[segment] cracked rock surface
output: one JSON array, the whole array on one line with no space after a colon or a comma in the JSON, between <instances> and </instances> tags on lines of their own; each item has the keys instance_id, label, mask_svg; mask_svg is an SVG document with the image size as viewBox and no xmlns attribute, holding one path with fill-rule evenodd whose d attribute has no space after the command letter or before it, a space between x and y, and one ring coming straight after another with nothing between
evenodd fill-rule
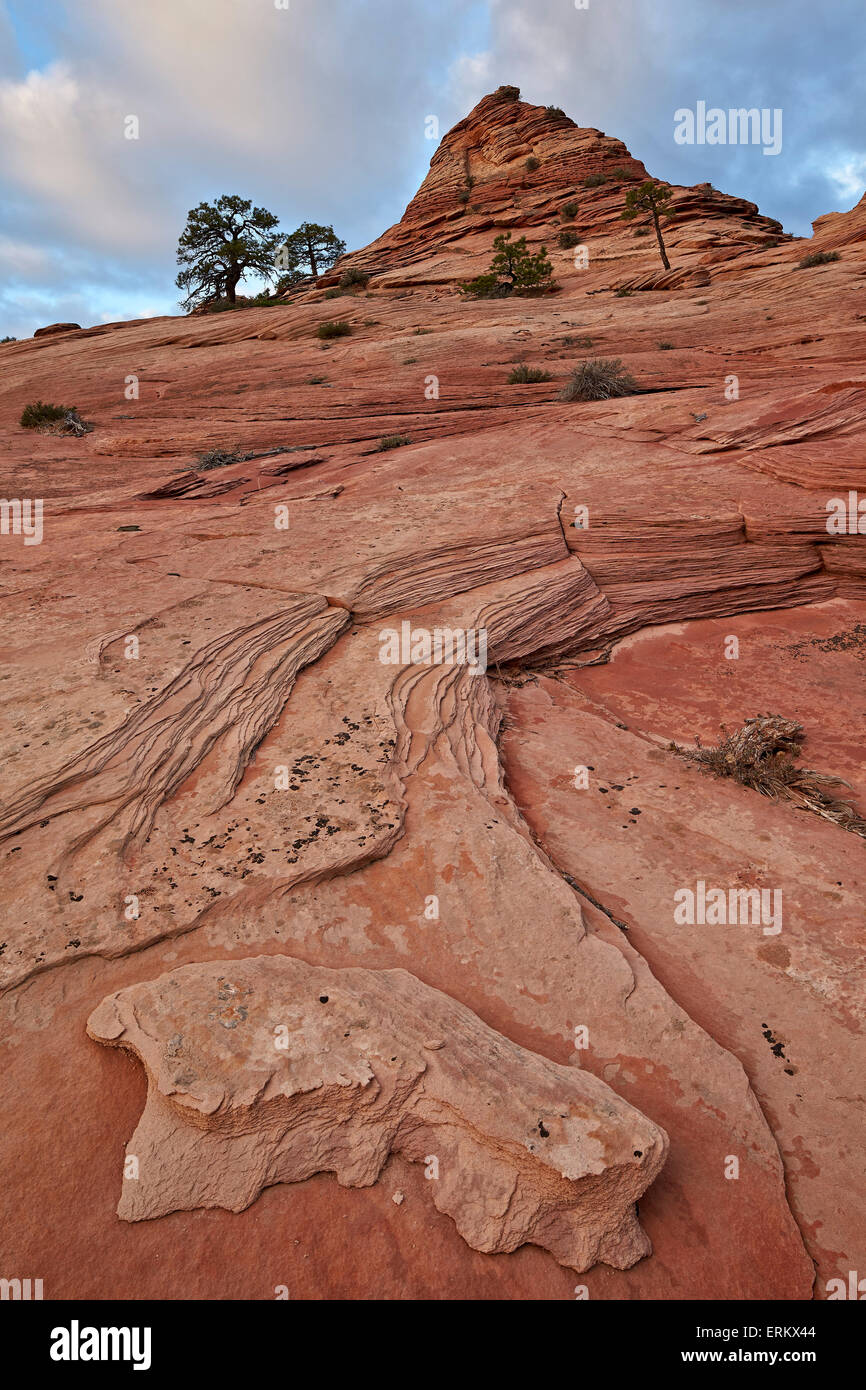
<instances>
[{"instance_id":1,"label":"cracked rock surface","mask_svg":"<svg viewBox=\"0 0 866 1390\"><path fill-rule=\"evenodd\" d=\"M675 218L665 235L675 274L661 277L657 251L622 222L623 170L646 173L620 142L526 104L486 99L445 138L402 221L346 260L371 274L366 291L323 302L343 266L273 307L58 330L0 347L0 413L8 496L45 499L42 544L4 534L0 845L0 1225L4 1268L39 1272L47 1298L271 1298L277 1284L304 1298L574 1299L576 1269L593 1299L809 1299L866 1263L862 1154L864 841L838 827L679 761L667 750L767 711L803 722L807 765L847 779L846 797L866 812L863 757L866 545L862 531L827 529L827 500L866 492L862 290L866 273L866 204L817 220L814 247L842 251L839 262L799 270L808 242L787 237L752 205L704 186L674 189ZM463 300L455 285L488 267L493 237L505 228L549 248L559 290L534 299ZM699 882L782 892L782 930L675 922L674 894ZM557 399L570 370L594 357L621 357L640 393L594 404ZM411 657L399 643L403 630L485 632L487 670ZM79 439L19 429L23 404L61 395L95 427ZM555 244L570 199L591 255L585 270ZM315 329L337 312L353 333L323 348ZM507 384L521 360L552 373L546 383ZM215 448L237 457L203 472L195 459ZM123 398L127 374L139 376L140 399Z\"/></svg>"}]
</instances>

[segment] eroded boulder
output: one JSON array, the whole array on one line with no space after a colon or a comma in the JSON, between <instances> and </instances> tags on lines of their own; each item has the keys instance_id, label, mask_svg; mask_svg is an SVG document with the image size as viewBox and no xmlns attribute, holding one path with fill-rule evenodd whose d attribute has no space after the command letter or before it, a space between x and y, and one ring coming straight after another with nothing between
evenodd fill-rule
<instances>
[{"instance_id":1,"label":"eroded boulder","mask_svg":"<svg viewBox=\"0 0 866 1390\"><path fill-rule=\"evenodd\" d=\"M133 1052L146 1066L149 1087L145 1110L129 1145L118 1215L132 1222L200 1206L245 1210L265 1187L332 1171L343 1186L373 1185L392 1152L424 1165L434 1205L451 1216L469 1246L489 1253L511 1251L528 1242L549 1250L560 1263L582 1272L599 1261L626 1269L651 1250L634 1206L666 1161L666 1133L587 1072L531 1053L488 1027L470 1010L403 970L325 969L288 956L262 956L240 961L193 964L111 995L91 1014L87 1030L92 1039Z\"/></svg>"}]
</instances>

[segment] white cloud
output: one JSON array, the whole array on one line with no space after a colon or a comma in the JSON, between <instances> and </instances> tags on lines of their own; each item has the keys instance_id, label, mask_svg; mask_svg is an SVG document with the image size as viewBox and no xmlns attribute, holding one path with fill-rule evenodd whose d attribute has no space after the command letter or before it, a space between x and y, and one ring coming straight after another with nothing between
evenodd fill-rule
<instances>
[{"instance_id":1,"label":"white cloud","mask_svg":"<svg viewBox=\"0 0 866 1390\"><path fill-rule=\"evenodd\" d=\"M866 155L860 155L849 158L843 162L829 167L827 171L829 177L835 184L843 197L858 201L866 189Z\"/></svg>"}]
</instances>

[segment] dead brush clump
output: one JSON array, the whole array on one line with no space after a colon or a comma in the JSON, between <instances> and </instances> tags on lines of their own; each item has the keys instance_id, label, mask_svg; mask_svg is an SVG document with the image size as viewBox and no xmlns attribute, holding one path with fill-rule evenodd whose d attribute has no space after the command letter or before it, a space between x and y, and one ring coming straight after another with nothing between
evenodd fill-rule
<instances>
[{"instance_id":1,"label":"dead brush clump","mask_svg":"<svg viewBox=\"0 0 866 1390\"><path fill-rule=\"evenodd\" d=\"M558 395L560 401L601 401L634 394L638 391L637 381L623 368L622 360L601 358L585 361L576 369Z\"/></svg>"},{"instance_id":2,"label":"dead brush clump","mask_svg":"<svg viewBox=\"0 0 866 1390\"><path fill-rule=\"evenodd\" d=\"M772 799L791 802L796 808L810 812L839 825L846 830L866 838L866 820L847 802L828 794L825 787L850 785L841 778L797 766L805 736L802 725L778 715L760 715L746 720L741 728L731 733L722 725L723 739L714 747L704 747L698 737L693 751L671 742L669 750L686 760L696 763L716 776L730 778Z\"/></svg>"}]
</instances>

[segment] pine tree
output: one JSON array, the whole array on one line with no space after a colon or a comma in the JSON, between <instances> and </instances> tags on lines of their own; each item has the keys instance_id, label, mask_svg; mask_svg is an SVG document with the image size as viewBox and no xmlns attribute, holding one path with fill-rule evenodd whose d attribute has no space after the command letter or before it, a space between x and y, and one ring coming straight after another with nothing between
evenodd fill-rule
<instances>
[{"instance_id":1,"label":"pine tree","mask_svg":"<svg viewBox=\"0 0 866 1390\"><path fill-rule=\"evenodd\" d=\"M278 287L283 287L309 274L317 278L324 271L331 268L346 251L346 242L335 235L333 227L305 222L295 232L285 239L278 251L276 265L283 274Z\"/></svg>"},{"instance_id":2,"label":"pine tree","mask_svg":"<svg viewBox=\"0 0 866 1390\"><path fill-rule=\"evenodd\" d=\"M275 277L274 257L279 243L278 218L262 207L253 208L251 202L237 196L225 195L212 204L203 202L189 212L186 226L179 240L177 259L181 268L175 284L186 293L181 305L188 310L211 299L225 298L235 304L237 285L247 272L251 271L267 281Z\"/></svg>"},{"instance_id":3,"label":"pine tree","mask_svg":"<svg viewBox=\"0 0 866 1390\"><path fill-rule=\"evenodd\" d=\"M461 283L460 287L464 292L479 297L506 295L515 292L546 288L550 285L553 269L544 245L535 255L527 249L525 235L513 241L510 232L496 236L493 246L495 254L488 272L472 281Z\"/></svg>"},{"instance_id":4,"label":"pine tree","mask_svg":"<svg viewBox=\"0 0 866 1390\"><path fill-rule=\"evenodd\" d=\"M660 224L660 217L670 220L674 215L671 204L672 191L669 186L660 184L653 180L648 180L637 187L628 190L626 194L626 207L620 216L625 220L632 220L642 213L649 212L652 217L662 261L666 271L671 269L663 239Z\"/></svg>"}]
</instances>

